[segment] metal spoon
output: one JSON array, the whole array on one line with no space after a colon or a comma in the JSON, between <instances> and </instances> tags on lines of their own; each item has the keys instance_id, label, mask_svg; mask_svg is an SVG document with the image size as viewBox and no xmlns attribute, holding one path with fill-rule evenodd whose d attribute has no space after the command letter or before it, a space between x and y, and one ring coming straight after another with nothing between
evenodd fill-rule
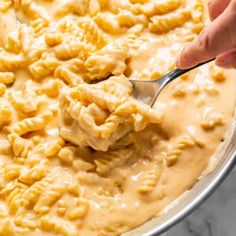
<instances>
[{"instance_id":1,"label":"metal spoon","mask_svg":"<svg viewBox=\"0 0 236 236\"><path fill-rule=\"evenodd\" d=\"M128 80L132 83L134 90L134 95L137 100L141 101L146 104L151 106L152 107L155 103L156 100L158 96L165 86L173 80L190 71L203 65L215 60L215 58L208 61L199 64L191 68L183 70L176 68L160 78L155 80L144 81L138 80Z\"/></svg>"}]
</instances>

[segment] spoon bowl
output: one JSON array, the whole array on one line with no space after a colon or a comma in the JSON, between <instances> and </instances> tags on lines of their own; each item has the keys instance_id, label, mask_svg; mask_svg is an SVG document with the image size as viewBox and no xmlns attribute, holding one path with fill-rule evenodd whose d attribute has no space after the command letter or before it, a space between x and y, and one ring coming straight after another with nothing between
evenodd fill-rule
<instances>
[{"instance_id":1,"label":"spoon bowl","mask_svg":"<svg viewBox=\"0 0 236 236\"><path fill-rule=\"evenodd\" d=\"M177 68L171 71L160 78L159 78L155 80L143 80L145 81L139 80L128 80L132 83L134 91L134 95L136 99L152 107L154 105L157 98L160 93L165 86L169 83L175 79L179 78L179 77L188 72L199 67L208 63L215 60L215 58L208 61L199 64L195 66L188 69L182 70Z\"/></svg>"}]
</instances>

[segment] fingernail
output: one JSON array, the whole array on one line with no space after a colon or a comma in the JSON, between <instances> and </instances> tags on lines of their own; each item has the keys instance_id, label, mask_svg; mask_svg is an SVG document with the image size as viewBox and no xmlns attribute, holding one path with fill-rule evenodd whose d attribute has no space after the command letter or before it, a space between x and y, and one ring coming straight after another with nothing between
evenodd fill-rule
<instances>
[{"instance_id":1,"label":"fingernail","mask_svg":"<svg viewBox=\"0 0 236 236\"><path fill-rule=\"evenodd\" d=\"M185 48L183 48L183 49L179 55L178 56L176 60L176 65L179 69L180 68L182 64L183 54L185 50Z\"/></svg>"},{"instance_id":2,"label":"fingernail","mask_svg":"<svg viewBox=\"0 0 236 236\"><path fill-rule=\"evenodd\" d=\"M185 69L188 68L188 62L186 61L186 57L185 59L182 53L181 54L177 59L176 64L177 68L181 69Z\"/></svg>"},{"instance_id":3,"label":"fingernail","mask_svg":"<svg viewBox=\"0 0 236 236\"><path fill-rule=\"evenodd\" d=\"M178 56L176 60L176 65L179 69L180 65L180 56Z\"/></svg>"}]
</instances>

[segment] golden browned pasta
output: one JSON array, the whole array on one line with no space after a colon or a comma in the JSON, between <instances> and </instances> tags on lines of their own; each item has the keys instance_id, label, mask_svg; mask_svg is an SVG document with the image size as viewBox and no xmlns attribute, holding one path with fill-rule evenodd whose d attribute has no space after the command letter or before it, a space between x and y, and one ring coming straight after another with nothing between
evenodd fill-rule
<instances>
[{"instance_id":1,"label":"golden browned pasta","mask_svg":"<svg viewBox=\"0 0 236 236\"><path fill-rule=\"evenodd\" d=\"M15 78L15 77L14 73L10 72L0 72L0 83L6 84L10 84L14 82Z\"/></svg>"}]
</instances>

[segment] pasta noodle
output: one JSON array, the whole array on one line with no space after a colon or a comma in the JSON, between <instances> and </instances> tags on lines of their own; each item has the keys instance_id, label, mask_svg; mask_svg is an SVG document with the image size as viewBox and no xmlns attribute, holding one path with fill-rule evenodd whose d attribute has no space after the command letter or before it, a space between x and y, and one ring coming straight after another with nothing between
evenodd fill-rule
<instances>
[{"instance_id":1,"label":"pasta noodle","mask_svg":"<svg viewBox=\"0 0 236 236\"><path fill-rule=\"evenodd\" d=\"M143 194L146 194L152 191L155 187L161 175L162 171L162 169L160 165L154 165L153 169L148 172L142 177L140 186L138 187L138 191Z\"/></svg>"},{"instance_id":2,"label":"pasta noodle","mask_svg":"<svg viewBox=\"0 0 236 236\"><path fill-rule=\"evenodd\" d=\"M2 0L0 3L0 29L1 33L0 40L0 46L2 46L4 47L7 40L8 35L17 28L17 23L15 13L11 6L12 5L12 1L10 0Z\"/></svg>"},{"instance_id":3,"label":"pasta noodle","mask_svg":"<svg viewBox=\"0 0 236 236\"><path fill-rule=\"evenodd\" d=\"M11 106L6 102L2 101L2 103L0 100L0 127L2 127L9 123L11 121L12 117L12 112L13 114Z\"/></svg>"},{"instance_id":4,"label":"pasta noodle","mask_svg":"<svg viewBox=\"0 0 236 236\"><path fill-rule=\"evenodd\" d=\"M26 172L21 174L18 179L19 179L20 182L31 185L36 182L40 180L46 176L47 172L46 168L43 164L39 164L30 169Z\"/></svg>"},{"instance_id":5,"label":"pasta noodle","mask_svg":"<svg viewBox=\"0 0 236 236\"><path fill-rule=\"evenodd\" d=\"M131 92L131 85L126 81L124 77L113 77L108 80L95 85L88 86L83 84L71 89L69 93L62 96L60 101L63 112L59 114L61 127L60 133L62 137L81 146L91 146L95 149L105 151L116 141L129 132L131 129L124 126L123 125L124 120L129 121L130 127L137 131L145 128L147 122L158 123L161 121L161 114L152 110L148 107L136 102L132 99L129 100L128 97ZM66 120L70 118L74 121L70 124L66 124ZM127 101L123 104L119 102L119 97ZM76 127L76 133L73 134L73 131L69 127ZM109 86L110 90L106 90L107 86ZM101 87L103 91L97 89ZM106 110L108 110L110 114L107 114ZM122 87L122 91L118 89ZM100 126L96 124L100 122ZM94 135L90 135L92 131ZM88 104L87 106L83 104Z\"/></svg>"},{"instance_id":6,"label":"pasta noodle","mask_svg":"<svg viewBox=\"0 0 236 236\"><path fill-rule=\"evenodd\" d=\"M16 179L18 177L19 177L20 174L22 169L19 165L9 165L5 166L3 175L3 179L7 181L10 181Z\"/></svg>"},{"instance_id":7,"label":"pasta noodle","mask_svg":"<svg viewBox=\"0 0 236 236\"><path fill-rule=\"evenodd\" d=\"M163 15L170 12L175 10L181 6L182 2L182 0L169 0L165 1L161 0L163 1L154 1L148 2L141 7L143 13L150 17L150 16L159 15Z\"/></svg>"},{"instance_id":8,"label":"pasta noodle","mask_svg":"<svg viewBox=\"0 0 236 236\"><path fill-rule=\"evenodd\" d=\"M83 218L85 217L88 211L88 207L89 207L88 201L87 201L83 199L79 199L79 201L77 203L77 207L70 212L68 216L68 217L70 220L74 220L78 219Z\"/></svg>"},{"instance_id":9,"label":"pasta noodle","mask_svg":"<svg viewBox=\"0 0 236 236\"><path fill-rule=\"evenodd\" d=\"M86 81L89 81L88 76L86 76L86 73L84 65L82 60L78 59L73 59L69 61L69 62L62 65L57 68L54 74L55 77L59 79L64 81L65 83L70 85L71 86L75 86Z\"/></svg>"},{"instance_id":10,"label":"pasta noodle","mask_svg":"<svg viewBox=\"0 0 236 236\"><path fill-rule=\"evenodd\" d=\"M152 21L149 25L149 27L150 31L158 33L164 33L174 29L181 26L187 22L190 18L190 12L187 10L181 10L181 11L170 14L166 16L155 16L151 19Z\"/></svg>"},{"instance_id":11,"label":"pasta noodle","mask_svg":"<svg viewBox=\"0 0 236 236\"><path fill-rule=\"evenodd\" d=\"M32 113L37 111L39 104L39 100L40 99L36 98L36 94L34 90L33 89L33 85L29 80L27 84L26 82L24 89L21 91L10 91L8 94L8 98L11 103L19 113L20 112L27 114ZM30 91L29 89L30 87Z\"/></svg>"},{"instance_id":12,"label":"pasta noodle","mask_svg":"<svg viewBox=\"0 0 236 236\"><path fill-rule=\"evenodd\" d=\"M36 213L43 214L47 213L52 205L61 198L61 197L65 191L66 190L66 186L62 185L52 185L45 194L40 197L38 201L34 208L34 210Z\"/></svg>"},{"instance_id":13,"label":"pasta noodle","mask_svg":"<svg viewBox=\"0 0 236 236\"><path fill-rule=\"evenodd\" d=\"M14 82L15 78L14 73L10 72L0 72L0 83L6 84L10 84Z\"/></svg>"},{"instance_id":14,"label":"pasta noodle","mask_svg":"<svg viewBox=\"0 0 236 236\"><path fill-rule=\"evenodd\" d=\"M29 68L31 73L35 79L39 79L50 75L53 74L56 69L60 64L58 60L54 58L44 58L46 59L39 60L33 64L31 64Z\"/></svg>"},{"instance_id":15,"label":"pasta noodle","mask_svg":"<svg viewBox=\"0 0 236 236\"><path fill-rule=\"evenodd\" d=\"M117 166L118 166L128 160L134 152L131 148L125 148L127 149L113 151L106 153L99 153L97 154L99 157L95 159L96 169L97 172L103 174L107 173L109 171L113 168Z\"/></svg>"},{"instance_id":16,"label":"pasta noodle","mask_svg":"<svg viewBox=\"0 0 236 236\"><path fill-rule=\"evenodd\" d=\"M121 74L125 71L126 67L125 61L129 56L128 52L128 48L124 43L117 41L119 42L114 43L114 45L109 45L105 47L96 53L92 55L87 59L85 63L85 67L88 72L89 77L93 80L96 79L100 79L105 78L112 74L113 75L119 75Z\"/></svg>"},{"instance_id":17,"label":"pasta noodle","mask_svg":"<svg viewBox=\"0 0 236 236\"><path fill-rule=\"evenodd\" d=\"M43 180L35 182L34 184L23 193L22 198L24 202L24 206L28 208L30 208L34 206L38 201L38 200L41 195L45 190L49 184L51 179L45 178Z\"/></svg>"},{"instance_id":18,"label":"pasta noodle","mask_svg":"<svg viewBox=\"0 0 236 236\"><path fill-rule=\"evenodd\" d=\"M1 220L0 231L0 235L3 236L5 235L14 236L16 232L13 226L13 224L10 219L6 218L6 219Z\"/></svg>"},{"instance_id":19,"label":"pasta noodle","mask_svg":"<svg viewBox=\"0 0 236 236\"><path fill-rule=\"evenodd\" d=\"M74 236L76 235L76 227L71 223L67 221L61 219L57 217L50 218L49 216L44 216L46 217L42 217L40 221L40 228L45 231L64 235L69 236L69 235Z\"/></svg>"},{"instance_id":20,"label":"pasta noodle","mask_svg":"<svg viewBox=\"0 0 236 236\"><path fill-rule=\"evenodd\" d=\"M87 43L91 43L94 48L95 46L95 50L98 50L105 46L107 43L107 41L104 34L103 33L98 27L92 20L89 20L85 21L79 22L79 25L83 32L83 36L85 39Z\"/></svg>"},{"instance_id":21,"label":"pasta noodle","mask_svg":"<svg viewBox=\"0 0 236 236\"><path fill-rule=\"evenodd\" d=\"M0 96L1 96L5 93L6 89L6 85L1 83L0 84Z\"/></svg>"},{"instance_id":22,"label":"pasta noodle","mask_svg":"<svg viewBox=\"0 0 236 236\"><path fill-rule=\"evenodd\" d=\"M206 109L202 116L201 127L206 130L210 130L215 128L216 126L220 126L224 124L223 118L221 114L211 111L213 110L209 108L210 109Z\"/></svg>"},{"instance_id":23,"label":"pasta noodle","mask_svg":"<svg viewBox=\"0 0 236 236\"><path fill-rule=\"evenodd\" d=\"M15 133L19 135L22 135L27 133L30 132L44 129L47 123L51 121L53 117L53 113L52 112L48 112L43 114L38 117L30 118L28 118L20 122L16 123L15 123L10 127L9 128L10 131Z\"/></svg>"},{"instance_id":24,"label":"pasta noodle","mask_svg":"<svg viewBox=\"0 0 236 236\"><path fill-rule=\"evenodd\" d=\"M10 214L15 214L19 211L22 204L22 195L25 189L25 186L20 184L17 184L9 193L7 197L6 196L6 201L8 205L8 209Z\"/></svg>"},{"instance_id":25,"label":"pasta noodle","mask_svg":"<svg viewBox=\"0 0 236 236\"><path fill-rule=\"evenodd\" d=\"M205 9L203 0L195 0L194 6L194 10L192 14L192 17L195 23L197 23L202 22L204 14L204 11Z\"/></svg>"},{"instance_id":26,"label":"pasta noodle","mask_svg":"<svg viewBox=\"0 0 236 236\"><path fill-rule=\"evenodd\" d=\"M18 135L14 133L13 133L9 135L8 136L9 141L12 146L13 152L16 157L26 157L29 151L30 147L30 145L28 141L22 138Z\"/></svg>"},{"instance_id":27,"label":"pasta noodle","mask_svg":"<svg viewBox=\"0 0 236 236\"><path fill-rule=\"evenodd\" d=\"M167 165L170 166L174 164L178 161L179 156L182 154L182 150L186 149L187 148L193 147L195 144L195 143L192 137L187 135L186 136L180 137L178 141L173 145L170 148L166 154L166 158L165 158L167 162Z\"/></svg>"},{"instance_id":28,"label":"pasta noodle","mask_svg":"<svg viewBox=\"0 0 236 236\"><path fill-rule=\"evenodd\" d=\"M120 26L117 20L116 19L115 15L111 13L99 13L95 16L94 20L99 27L103 30L108 33L116 34L120 34L121 33L125 31Z\"/></svg>"}]
</instances>

